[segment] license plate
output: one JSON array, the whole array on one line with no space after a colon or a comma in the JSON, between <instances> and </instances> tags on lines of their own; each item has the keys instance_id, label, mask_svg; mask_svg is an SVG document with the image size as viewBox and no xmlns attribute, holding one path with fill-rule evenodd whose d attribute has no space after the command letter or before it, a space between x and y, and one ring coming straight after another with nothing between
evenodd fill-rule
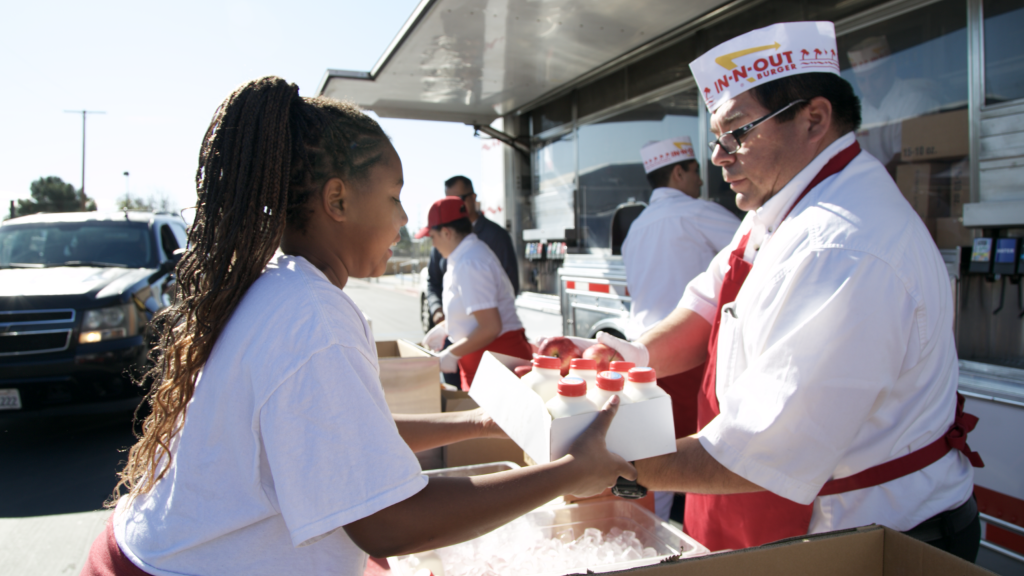
<instances>
[{"instance_id":1,"label":"license plate","mask_svg":"<svg viewBox=\"0 0 1024 576\"><path fill-rule=\"evenodd\" d=\"M0 410L20 410L22 407L20 396L18 389L0 389Z\"/></svg>"}]
</instances>

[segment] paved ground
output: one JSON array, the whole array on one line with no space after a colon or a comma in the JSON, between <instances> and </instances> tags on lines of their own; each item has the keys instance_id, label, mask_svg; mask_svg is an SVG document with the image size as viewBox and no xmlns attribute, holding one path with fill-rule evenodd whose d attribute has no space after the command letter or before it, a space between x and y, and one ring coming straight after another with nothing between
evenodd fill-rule
<instances>
[{"instance_id":1,"label":"paved ground","mask_svg":"<svg viewBox=\"0 0 1024 576\"><path fill-rule=\"evenodd\" d=\"M116 474L126 457L125 449L135 443L129 415L47 419L11 425L0 420L0 575L61 576L79 574L91 543L101 531L110 512L101 508L116 483ZM423 335L419 322L419 300L413 280L387 277L376 281L352 280L345 290L372 321L376 340L408 339L419 342Z\"/></svg>"},{"instance_id":2,"label":"paved ground","mask_svg":"<svg viewBox=\"0 0 1024 576\"><path fill-rule=\"evenodd\" d=\"M408 277L404 283L394 276L390 276L371 280L351 279L344 290L371 320L375 338L379 341L393 340L401 338L417 342L424 336L419 318L420 303L416 284Z\"/></svg>"}]
</instances>

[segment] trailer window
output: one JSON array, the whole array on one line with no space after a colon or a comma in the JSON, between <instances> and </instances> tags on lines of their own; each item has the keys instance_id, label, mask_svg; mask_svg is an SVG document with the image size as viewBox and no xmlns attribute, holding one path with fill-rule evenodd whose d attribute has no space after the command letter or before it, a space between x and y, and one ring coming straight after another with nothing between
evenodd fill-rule
<instances>
[{"instance_id":1,"label":"trailer window","mask_svg":"<svg viewBox=\"0 0 1024 576\"><path fill-rule=\"evenodd\" d=\"M1024 35L1020 34L1024 26L1024 0L985 0L983 5L984 15L985 70L986 104L992 104L1024 98Z\"/></svg>"},{"instance_id":2,"label":"trailer window","mask_svg":"<svg viewBox=\"0 0 1024 576\"><path fill-rule=\"evenodd\" d=\"M942 111L965 107L967 103L967 58L966 11L962 0L945 0L840 37L838 43L842 76L853 85L862 105L862 127L857 137L862 147L874 155L895 174L896 165L920 155L902 153L903 144L931 146L926 137L918 133L916 124L906 125L906 120ZM946 130L943 137L955 137L955 130ZM964 132L962 149L966 150L967 136ZM904 134L904 127L909 127L914 133ZM953 117L944 117L935 121L942 122Z\"/></svg>"},{"instance_id":3,"label":"trailer window","mask_svg":"<svg viewBox=\"0 0 1024 576\"><path fill-rule=\"evenodd\" d=\"M698 106L703 105L698 101L696 90L692 89L595 123L580 126L578 131L579 149L580 227L583 231L584 245L590 252L610 251L612 218L620 204L631 202L648 202L651 192L640 157L640 149L648 142L689 135L696 149L699 143Z\"/></svg>"},{"instance_id":4,"label":"trailer window","mask_svg":"<svg viewBox=\"0 0 1024 576\"><path fill-rule=\"evenodd\" d=\"M533 225L525 227L553 231L553 239L563 239L565 229L575 229L574 209L575 183L576 168L574 139L571 134L536 147L532 164L535 192L532 209Z\"/></svg>"},{"instance_id":5,"label":"trailer window","mask_svg":"<svg viewBox=\"0 0 1024 576\"><path fill-rule=\"evenodd\" d=\"M969 201L971 187L967 157L969 147L967 109L968 93L966 12L963 0L943 0L853 31L838 38L841 74L854 88L861 101L862 125L856 136L860 145L885 165L902 193L928 227L940 249L970 244L971 232L963 227L960 219L964 203Z\"/></svg>"}]
</instances>

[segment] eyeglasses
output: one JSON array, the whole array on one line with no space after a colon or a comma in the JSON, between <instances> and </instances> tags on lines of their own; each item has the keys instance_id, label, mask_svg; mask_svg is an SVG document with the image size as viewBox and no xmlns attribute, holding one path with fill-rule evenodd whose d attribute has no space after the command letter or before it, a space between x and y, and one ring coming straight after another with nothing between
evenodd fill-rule
<instances>
[{"instance_id":1,"label":"eyeglasses","mask_svg":"<svg viewBox=\"0 0 1024 576\"><path fill-rule=\"evenodd\" d=\"M758 119L741 127L723 134L716 139L708 143L709 148L713 154L716 150L716 146L721 146L725 153L731 155L737 153L741 145L740 138L762 123L773 118L797 104L807 102L803 98L790 103L782 108Z\"/></svg>"}]
</instances>

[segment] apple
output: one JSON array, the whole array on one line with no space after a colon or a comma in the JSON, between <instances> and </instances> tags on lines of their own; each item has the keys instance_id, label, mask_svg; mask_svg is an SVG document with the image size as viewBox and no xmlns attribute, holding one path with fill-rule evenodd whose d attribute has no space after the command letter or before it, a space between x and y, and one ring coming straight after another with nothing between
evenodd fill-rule
<instances>
[{"instance_id":1,"label":"apple","mask_svg":"<svg viewBox=\"0 0 1024 576\"><path fill-rule=\"evenodd\" d=\"M579 348L568 338L560 336L554 336L542 340L538 348L538 354L542 356L547 356L561 359L561 373L564 375L568 373L570 362L573 358L579 358L582 354Z\"/></svg>"},{"instance_id":2,"label":"apple","mask_svg":"<svg viewBox=\"0 0 1024 576\"><path fill-rule=\"evenodd\" d=\"M602 344L595 344L584 351L582 357L585 359L590 359L595 361L597 365L597 370L599 373L608 370L612 361L622 360L622 357L613 349Z\"/></svg>"},{"instance_id":3,"label":"apple","mask_svg":"<svg viewBox=\"0 0 1024 576\"><path fill-rule=\"evenodd\" d=\"M515 367L513 371L516 375L520 379L532 370L533 366L531 365L525 365L523 366L519 366Z\"/></svg>"}]
</instances>

